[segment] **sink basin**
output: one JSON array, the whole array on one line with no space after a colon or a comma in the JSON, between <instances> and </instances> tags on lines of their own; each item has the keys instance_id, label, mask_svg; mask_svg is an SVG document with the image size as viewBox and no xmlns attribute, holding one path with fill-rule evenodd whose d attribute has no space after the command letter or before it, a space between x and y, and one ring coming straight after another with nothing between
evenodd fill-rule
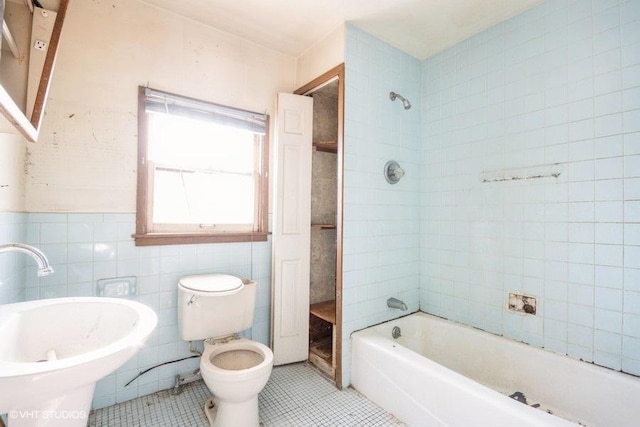
<instances>
[{"instance_id":1,"label":"sink basin","mask_svg":"<svg viewBox=\"0 0 640 427\"><path fill-rule=\"evenodd\" d=\"M86 425L96 382L121 366L140 349L157 324L157 316L153 310L138 302L112 298L82 297L69 297L0 305L0 410L0 414L8 413L9 426L31 425L46 426L65 425Z\"/></svg>"}]
</instances>

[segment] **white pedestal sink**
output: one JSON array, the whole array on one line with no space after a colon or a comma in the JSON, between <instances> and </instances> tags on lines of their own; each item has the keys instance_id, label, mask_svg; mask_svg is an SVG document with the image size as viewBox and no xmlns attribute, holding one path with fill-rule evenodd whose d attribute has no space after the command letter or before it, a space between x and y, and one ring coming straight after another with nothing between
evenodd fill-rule
<instances>
[{"instance_id":1,"label":"white pedestal sink","mask_svg":"<svg viewBox=\"0 0 640 427\"><path fill-rule=\"evenodd\" d=\"M8 413L9 427L22 426L86 426L88 416L96 382L118 368L138 351L157 324L157 316L150 308L137 302L112 298L70 297L0 305L0 409L0 414Z\"/></svg>"}]
</instances>

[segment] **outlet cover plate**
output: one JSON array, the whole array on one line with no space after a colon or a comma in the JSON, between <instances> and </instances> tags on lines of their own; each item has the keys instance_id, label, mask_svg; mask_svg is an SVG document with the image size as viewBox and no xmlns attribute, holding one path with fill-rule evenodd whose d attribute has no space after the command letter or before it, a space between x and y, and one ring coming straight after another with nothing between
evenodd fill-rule
<instances>
[{"instance_id":1,"label":"outlet cover plate","mask_svg":"<svg viewBox=\"0 0 640 427\"><path fill-rule=\"evenodd\" d=\"M36 39L34 43L34 48L37 49L35 50L46 51L47 47L47 42L37 39Z\"/></svg>"},{"instance_id":2,"label":"outlet cover plate","mask_svg":"<svg viewBox=\"0 0 640 427\"><path fill-rule=\"evenodd\" d=\"M97 282L97 295L101 297L128 298L134 298L137 294L137 287L136 285L137 279L134 275L129 277L125 277L104 279L99 279Z\"/></svg>"}]
</instances>

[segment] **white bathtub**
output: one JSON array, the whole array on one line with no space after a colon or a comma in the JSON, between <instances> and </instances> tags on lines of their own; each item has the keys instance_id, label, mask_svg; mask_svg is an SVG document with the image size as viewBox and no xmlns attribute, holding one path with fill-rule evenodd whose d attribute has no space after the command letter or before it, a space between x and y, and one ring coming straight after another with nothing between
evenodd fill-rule
<instances>
[{"instance_id":1,"label":"white bathtub","mask_svg":"<svg viewBox=\"0 0 640 427\"><path fill-rule=\"evenodd\" d=\"M640 426L640 378L596 366L500 337L469 327L419 312L405 317L353 333L351 355L351 382L354 388L410 426L491 427L527 427L556 426L623 427ZM526 396L527 404L540 404L539 410L507 397L515 392L521 392ZM401 329L402 337L392 339L392 330L396 325Z\"/></svg>"}]
</instances>

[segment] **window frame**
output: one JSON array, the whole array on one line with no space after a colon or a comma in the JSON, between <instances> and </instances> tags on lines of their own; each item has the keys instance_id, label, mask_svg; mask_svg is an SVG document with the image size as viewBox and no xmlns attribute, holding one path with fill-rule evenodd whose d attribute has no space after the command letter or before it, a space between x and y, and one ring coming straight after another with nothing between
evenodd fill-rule
<instances>
[{"instance_id":1,"label":"window frame","mask_svg":"<svg viewBox=\"0 0 640 427\"><path fill-rule=\"evenodd\" d=\"M151 224L151 203L153 203L153 179L151 175L152 163L147 161L147 155L149 144L148 132L149 126L149 116L146 110L146 87L138 86L138 144L136 215L136 231L133 236L136 246L236 242L243 242L266 241L268 237L268 192L269 152L269 116L266 114L266 130L262 142L261 156L257 159L260 163L258 170L253 171L258 174L256 182L254 221L254 231L219 231L212 227L203 228L202 232L183 232L179 231L165 232L153 232ZM213 105L217 104L178 95L166 93L170 95L200 103L205 102Z\"/></svg>"}]
</instances>

